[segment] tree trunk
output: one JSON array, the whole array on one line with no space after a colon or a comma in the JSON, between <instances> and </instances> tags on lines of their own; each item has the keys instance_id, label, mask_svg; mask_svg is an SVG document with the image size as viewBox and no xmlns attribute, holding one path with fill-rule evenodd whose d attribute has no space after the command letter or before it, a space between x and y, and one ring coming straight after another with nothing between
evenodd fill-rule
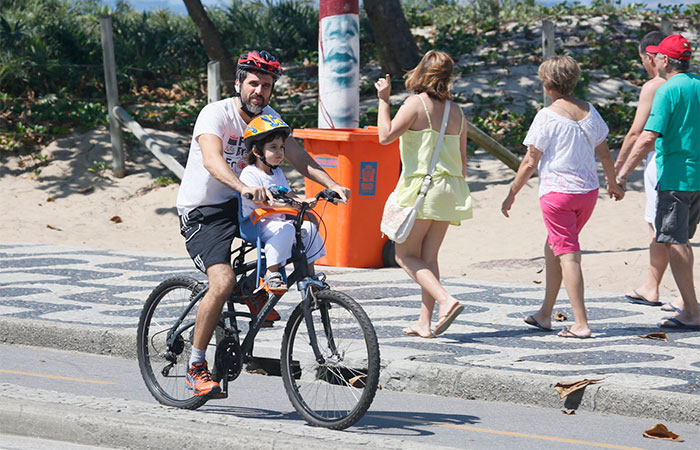
<instances>
[{"instance_id":1,"label":"tree trunk","mask_svg":"<svg viewBox=\"0 0 700 450\"><path fill-rule=\"evenodd\" d=\"M400 0L364 0L364 8L367 14L373 33L380 62L384 71L396 79L402 77L404 73L416 66L420 60L416 43L402 10Z\"/></svg>"},{"instance_id":2,"label":"tree trunk","mask_svg":"<svg viewBox=\"0 0 700 450\"><path fill-rule=\"evenodd\" d=\"M200 0L183 0L187 9L189 15L194 23L201 42L209 59L219 61L221 77L228 91L233 93L233 86L235 78L236 66L231 56L226 48L220 35L204 9Z\"/></svg>"}]
</instances>

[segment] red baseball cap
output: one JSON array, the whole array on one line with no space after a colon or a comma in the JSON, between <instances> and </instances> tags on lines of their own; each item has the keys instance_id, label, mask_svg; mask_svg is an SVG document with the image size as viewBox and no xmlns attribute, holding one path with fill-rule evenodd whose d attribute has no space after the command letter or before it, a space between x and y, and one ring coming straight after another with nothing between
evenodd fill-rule
<instances>
[{"instance_id":1,"label":"red baseball cap","mask_svg":"<svg viewBox=\"0 0 700 450\"><path fill-rule=\"evenodd\" d=\"M690 60L692 52L691 46L683 36L679 34L673 34L675 35L670 35L660 42L658 46L651 45L646 47L646 52L651 53L660 53L670 58L681 60Z\"/></svg>"}]
</instances>

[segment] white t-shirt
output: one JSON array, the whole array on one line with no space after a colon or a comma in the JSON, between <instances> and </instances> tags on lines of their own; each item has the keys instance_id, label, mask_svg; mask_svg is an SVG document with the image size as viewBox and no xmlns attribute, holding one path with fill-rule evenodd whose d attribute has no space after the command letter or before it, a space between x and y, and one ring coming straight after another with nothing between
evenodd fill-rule
<instances>
[{"instance_id":1,"label":"white t-shirt","mask_svg":"<svg viewBox=\"0 0 700 450\"><path fill-rule=\"evenodd\" d=\"M557 113L549 108L543 108L537 113L523 142L527 146L532 145L543 153L538 166L539 176L539 197L551 192L568 193L586 193L600 187L594 149L606 139L609 129L593 105L589 103L589 114L578 123Z\"/></svg>"},{"instance_id":2,"label":"white t-shirt","mask_svg":"<svg viewBox=\"0 0 700 450\"><path fill-rule=\"evenodd\" d=\"M218 136L223 142L223 156L235 175L239 176L246 164L244 160L246 150L243 140L243 136L247 125L239 114L233 98L231 97L207 105L201 110L196 121L186 167L177 197L177 206L178 214L182 215L199 206L224 203L234 197L235 191L214 178L204 166L201 149L197 139L203 134L212 134ZM262 114L270 114L279 117L278 113L268 106L263 109Z\"/></svg>"},{"instance_id":3,"label":"white t-shirt","mask_svg":"<svg viewBox=\"0 0 700 450\"><path fill-rule=\"evenodd\" d=\"M288 182L281 168L273 169L271 175L264 172L253 165L249 165L244 168L240 175L240 180L248 186L263 186L268 188L280 186L290 189ZM242 213L243 217L248 217L258 205L246 198L242 198ZM269 216L264 220L273 220L284 219L285 215L279 215Z\"/></svg>"}]
</instances>

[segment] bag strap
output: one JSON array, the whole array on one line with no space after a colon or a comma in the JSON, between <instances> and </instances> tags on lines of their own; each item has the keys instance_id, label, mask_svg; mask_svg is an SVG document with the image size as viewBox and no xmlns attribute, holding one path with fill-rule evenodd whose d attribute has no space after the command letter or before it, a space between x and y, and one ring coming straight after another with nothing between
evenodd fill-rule
<instances>
[{"instance_id":1,"label":"bag strap","mask_svg":"<svg viewBox=\"0 0 700 450\"><path fill-rule=\"evenodd\" d=\"M419 193L419 196L425 196L428 188L432 180L432 174L436 166L444 138L449 117L451 101L447 100L446 101L444 112L440 131L429 169L427 174L425 175L423 184Z\"/></svg>"}]
</instances>

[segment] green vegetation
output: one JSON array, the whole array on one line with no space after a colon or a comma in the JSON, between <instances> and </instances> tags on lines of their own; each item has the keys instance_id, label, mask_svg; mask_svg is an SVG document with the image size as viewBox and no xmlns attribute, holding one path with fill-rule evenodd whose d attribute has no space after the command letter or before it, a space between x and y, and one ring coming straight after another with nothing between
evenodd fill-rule
<instances>
[{"instance_id":1,"label":"green vegetation","mask_svg":"<svg viewBox=\"0 0 700 450\"><path fill-rule=\"evenodd\" d=\"M94 173L98 176L102 177L104 174L110 167L109 163L102 161L93 161L92 166L93 167L88 168L88 171Z\"/></svg>"},{"instance_id":2,"label":"green vegetation","mask_svg":"<svg viewBox=\"0 0 700 450\"><path fill-rule=\"evenodd\" d=\"M165 187L176 182L176 178L169 176L159 176L161 177L157 177L153 184L158 187Z\"/></svg>"},{"instance_id":3,"label":"green vegetation","mask_svg":"<svg viewBox=\"0 0 700 450\"><path fill-rule=\"evenodd\" d=\"M40 175L40 149L58 136L106 123L107 115L104 89L99 17L104 14L112 15L120 101L144 127L189 131L206 99L206 56L190 18L158 10L140 13L121 1L113 11L95 0L3 0L0 4L0 151L33 154L35 175ZM548 7L535 4L533 0L403 0L403 9L422 53L432 48L446 51L456 58L457 83L487 76L487 86L496 93L511 67L526 65L535 69L541 61L540 23L543 18L556 21L556 50L576 57L585 72L575 94L584 98L590 95L591 78L604 76L640 85L646 77L636 55L636 43L645 32L659 27L662 17L669 17L678 31L700 27L700 5L662 7L653 13L640 4L622 5L620 1L598 0L586 7L575 2ZM318 15L314 0L232 0L227 7L207 10L233 56L251 48L267 48L281 58L287 75L271 102L293 127L315 127L318 107L316 98ZM517 151L542 98L536 86L529 102L503 95L463 91L454 100L469 107L472 121L505 145ZM599 108L611 129L610 144L617 147L633 117L636 93L623 90ZM374 38L363 9L360 14L361 60L362 68L377 68ZM376 105L361 109L360 126L376 125ZM361 81L361 99L375 98L372 80ZM628 28L629 18L642 25L637 29ZM395 91L401 88L402 80L394 80ZM102 167L93 165L92 172L101 173ZM168 180L159 180L157 185L167 185Z\"/></svg>"}]
</instances>

